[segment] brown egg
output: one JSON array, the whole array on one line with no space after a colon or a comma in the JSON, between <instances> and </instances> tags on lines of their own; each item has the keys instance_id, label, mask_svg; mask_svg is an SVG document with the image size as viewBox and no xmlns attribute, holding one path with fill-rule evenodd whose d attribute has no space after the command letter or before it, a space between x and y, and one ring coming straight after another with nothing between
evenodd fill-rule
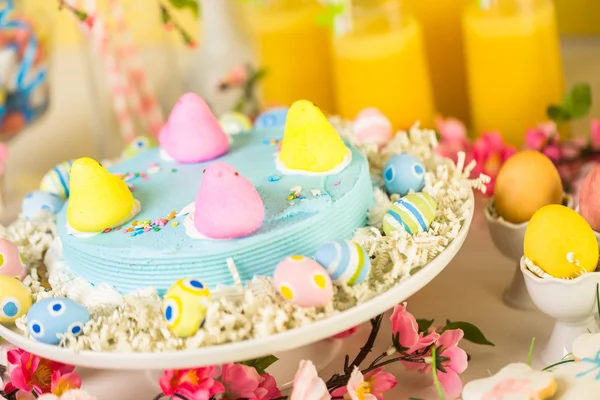
<instances>
[{"instance_id":1,"label":"brown egg","mask_svg":"<svg viewBox=\"0 0 600 400\"><path fill-rule=\"evenodd\" d=\"M499 215L507 221L516 224L529 221L536 211L549 204L562 204L563 190L561 179L557 169L548 157L537 151L526 150L518 153L508 159L499 171L494 188L494 205Z\"/></svg>"}]
</instances>

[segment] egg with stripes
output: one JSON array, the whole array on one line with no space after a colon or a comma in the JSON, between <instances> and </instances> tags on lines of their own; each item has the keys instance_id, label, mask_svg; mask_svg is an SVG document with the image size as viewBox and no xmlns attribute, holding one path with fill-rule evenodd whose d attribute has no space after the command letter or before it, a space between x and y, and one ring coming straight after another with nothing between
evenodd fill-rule
<instances>
[{"instance_id":1,"label":"egg with stripes","mask_svg":"<svg viewBox=\"0 0 600 400\"><path fill-rule=\"evenodd\" d=\"M287 107L276 107L268 110L259 115L254 124L254 128L258 130L283 129L285 128L286 121L289 108Z\"/></svg>"},{"instance_id":2,"label":"egg with stripes","mask_svg":"<svg viewBox=\"0 0 600 400\"><path fill-rule=\"evenodd\" d=\"M21 210L24 217L28 220L35 220L43 217L47 215L57 214L63 207L65 203L65 200L53 193L37 190L32 192L31 192L24 197Z\"/></svg>"},{"instance_id":3,"label":"egg with stripes","mask_svg":"<svg viewBox=\"0 0 600 400\"><path fill-rule=\"evenodd\" d=\"M402 153L392 156L386 163L383 170L383 178L385 186L388 192L402 196L406 195L411 191L418 192L422 190L425 184L425 167L419 158L413 155L406 153Z\"/></svg>"},{"instance_id":4,"label":"egg with stripes","mask_svg":"<svg viewBox=\"0 0 600 400\"><path fill-rule=\"evenodd\" d=\"M273 275L273 283L283 298L300 307L322 307L329 303L333 297L333 285L330 277L326 270L317 262L310 258L298 255L293 255L285 259L278 264Z\"/></svg>"},{"instance_id":5,"label":"egg with stripes","mask_svg":"<svg viewBox=\"0 0 600 400\"><path fill-rule=\"evenodd\" d=\"M369 254L357 243L350 240L342 240L338 241L333 241L325 243L318 248L315 255L315 260L325 268L334 283L345 284L349 286L353 286L366 281L371 267Z\"/></svg>"},{"instance_id":6,"label":"egg with stripes","mask_svg":"<svg viewBox=\"0 0 600 400\"><path fill-rule=\"evenodd\" d=\"M164 297L163 302L163 315L167 323L167 326L172 333L179 337L189 337L194 335L202 325L205 319L210 299L210 290L200 281L193 278L184 278L179 280L169 288Z\"/></svg>"},{"instance_id":7,"label":"egg with stripes","mask_svg":"<svg viewBox=\"0 0 600 400\"><path fill-rule=\"evenodd\" d=\"M65 200L69 197L69 191L70 171L73 161L67 161L62 163L58 164L45 174L40 183L40 190L45 192L52 193Z\"/></svg>"},{"instance_id":8,"label":"egg with stripes","mask_svg":"<svg viewBox=\"0 0 600 400\"><path fill-rule=\"evenodd\" d=\"M423 192L412 193L400 199L390 206L383 219L383 229L386 235L391 235L395 232L404 230L411 235L422 232L427 231L435 217L437 206L435 199L427 193Z\"/></svg>"},{"instance_id":9,"label":"egg with stripes","mask_svg":"<svg viewBox=\"0 0 600 400\"><path fill-rule=\"evenodd\" d=\"M229 135L234 135L251 130L252 126L252 122L246 115L239 112L227 112L221 115L219 119L219 122L224 132Z\"/></svg>"},{"instance_id":10,"label":"egg with stripes","mask_svg":"<svg viewBox=\"0 0 600 400\"><path fill-rule=\"evenodd\" d=\"M17 319L26 313L27 313L32 304L32 295L29 289L20 282L17 278L5 275L0 275L0 323L12 323Z\"/></svg>"},{"instance_id":11,"label":"egg with stripes","mask_svg":"<svg viewBox=\"0 0 600 400\"><path fill-rule=\"evenodd\" d=\"M27 323L29 332L32 338L39 342L47 344L56 345L60 343L62 337L68 334L76 336L81 334L85 325L90 319L90 315L87 308L68 298L47 298L38 301L30 308L27 314Z\"/></svg>"},{"instance_id":12,"label":"egg with stripes","mask_svg":"<svg viewBox=\"0 0 600 400\"><path fill-rule=\"evenodd\" d=\"M16 277L21 281L26 275L26 263L23 255L15 244L6 239L0 238L0 274L12 277Z\"/></svg>"}]
</instances>

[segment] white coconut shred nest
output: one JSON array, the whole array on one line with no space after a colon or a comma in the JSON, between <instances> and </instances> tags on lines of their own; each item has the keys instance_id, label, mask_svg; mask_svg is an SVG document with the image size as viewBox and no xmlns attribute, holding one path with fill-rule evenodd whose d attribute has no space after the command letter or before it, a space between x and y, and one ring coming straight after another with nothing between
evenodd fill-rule
<instances>
[{"instance_id":1,"label":"white coconut shred nest","mask_svg":"<svg viewBox=\"0 0 600 400\"><path fill-rule=\"evenodd\" d=\"M373 176L380 176L383 167L390 156L402 152L412 153L422 160L427 170L424 190L436 198L438 209L429 231L410 236L404 230L385 237L380 231L383 217L397 195L390 198L379 188L374 188L375 204L368 214L368 227L357 229L354 239L366 249L371 257L372 270L366 282L354 286L336 285L333 301L323 308L301 308L286 301L274 290L269 278L257 277L244 288L238 286L218 289L214 292L203 327L192 337L184 339L177 337L169 331L161 311L161 299L152 288L119 297L112 293L82 300L80 296L89 283L71 279L51 279L52 289L48 290L41 283L37 271L43 264L43 257L56 236L56 223L51 219L37 225L20 218L7 228L0 226L0 235L15 242L23 252L32 272L23 282L31 288L34 299L50 297L70 297L80 301L90 309L91 319L79 337L66 335L60 344L75 351L151 352L190 349L264 337L310 324L367 301L405 280L440 254L457 235L474 205L470 194L473 189L484 191L489 178L483 175L475 179L469 179L474 163L464 166L465 154L459 154L457 165L434 154L437 143L435 131L423 130L415 126L408 132L399 132L389 144L380 151L374 146L356 144L368 158ZM350 124L338 119L332 119L332 123L345 138L355 143ZM17 327L27 336L27 323L25 316L17 320ZM102 305L98 298L111 298Z\"/></svg>"}]
</instances>

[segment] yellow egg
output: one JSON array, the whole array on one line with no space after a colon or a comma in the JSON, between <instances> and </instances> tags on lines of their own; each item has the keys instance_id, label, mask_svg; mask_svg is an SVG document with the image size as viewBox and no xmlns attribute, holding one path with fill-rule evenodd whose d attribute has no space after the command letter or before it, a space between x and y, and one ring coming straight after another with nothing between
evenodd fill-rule
<instances>
[{"instance_id":1,"label":"yellow egg","mask_svg":"<svg viewBox=\"0 0 600 400\"><path fill-rule=\"evenodd\" d=\"M497 176L494 188L494 204L499 216L509 222L517 224L529 221L536 211L549 204L562 204L563 190L560 176L556 168L550 159L540 152L527 150L518 153L508 159L501 168Z\"/></svg>"},{"instance_id":2,"label":"yellow egg","mask_svg":"<svg viewBox=\"0 0 600 400\"><path fill-rule=\"evenodd\" d=\"M208 303L210 299L210 292L203 283L196 279L184 278L176 282L167 292L163 300L163 315L166 319L168 328L176 335L180 337L188 337L193 335L197 332L204 320L206 315Z\"/></svg>"},{"instance_id":3,"label":"yellow egg","mask_svg":"<svg viewBox=\"0 0 600 400\"><path fill-rule=\"evenodd\" d=\"M597 240L592 229L582 216L570 208L560 205L549 205L541 208L532 217L525 232L524 245L525 256L535 263L539 267L551 276L559 278L573 278L587 272L592 272L598 267L599 251Z\"/></svg>"},{"instance_id":4,"label":"yellow egg","mask_svg":"<svg viewBox=\"0 0 600 400\"><path fill-rule=\"evenodd\" d=\"M32 296L30 290L26 287L16 278L4 275L0 275L0 323L11 323L26 313L32 305Z\"/></svg>"}]
</instances>

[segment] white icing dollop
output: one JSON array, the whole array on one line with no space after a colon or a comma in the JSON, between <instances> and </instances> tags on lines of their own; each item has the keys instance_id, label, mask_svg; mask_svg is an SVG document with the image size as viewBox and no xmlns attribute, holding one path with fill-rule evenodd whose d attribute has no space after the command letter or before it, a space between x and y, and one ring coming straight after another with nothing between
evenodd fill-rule
<instances>
[{"instance_id":1,"label":"white icing dollop","mask_svg":"<svg viewBox=\"0 0 600 400\"><path fill-rule=\"evenodd\" d=\"M277 170L284 174L291 175L319 176L334 175L338 174L342 171L351 163L352 159L352 153L350 149L346 148L347 151L345 156L341 163L334 168L330 170L323 172L316 172L301 170L297 170L288 168L280 161L279 153L275 153L274 157Z\"/></svg>"}]
</instances>

